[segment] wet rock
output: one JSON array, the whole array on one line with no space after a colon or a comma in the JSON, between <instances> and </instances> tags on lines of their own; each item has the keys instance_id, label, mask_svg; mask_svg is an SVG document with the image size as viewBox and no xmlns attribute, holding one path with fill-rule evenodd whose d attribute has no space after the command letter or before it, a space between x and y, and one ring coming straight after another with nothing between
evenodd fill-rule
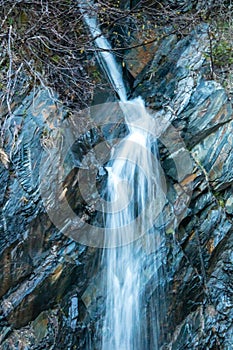
<instances>
[{"instance_id":1,"label":"wet rock","mask_svg":"<svg viewBox=\"0 0 233 350\"><path fill-rule=\"evenodd\" d=\"M27 251L27 249L23 242L18 242L14 242L3 250L0 255L0 264L1 268L0 281L0 298L7 292L9 288L16 286L17 284L28 276L29 276L32 271L32 264L31 266L32 261L30 256Z\"/></svg>"},{"instance_id":2,"label":"wet rock","mask_svg":"<svg viewBox=\"0 0 233 350\"><path fill-rule=\"evenodd\" d=\"M233 112L231 104L228 100L228 96L222 87L218 84L214 82L208 81L201 81L199 85L196 88L195 92L192 94L190 102L186 110L183 114L182 118L186 118L187 122L183 135L187 145L192 146L204 138L223 124L231 120Z\"/></svg>"},{"instance_id":3,"label":"wet rock","mask_svg":"<svg viewBox=\"0 0 233 350\"><path fill-rule=\"evenodd\" d=\"M225 206L226 210L227 213L232 215L233 213L233 199L231 196L226 202Z\"/></svg>"},{"instance_id":4,"label":"wet rock","mask_svg":"<svg viewBox=\"0 0 233 350\"><path fill-rule=\"evenodd\" d=\"M0 316L1 344L2 349L16 348L20 345L24 349L40 348L44 349L53 344L55 339L51 339L50 329L58 328L58 318L54 316L50 308L58 304L66 294L72 284L76 283L79 295L83 293L87 280L82 275L90 276L90 264L94 261L95 251L71 241L66 237L55 227L46 213L43 204L40 189L40 181L48 179L48 183L50 187L47 170L53 168L53 162L44 164L42 156L49 153L55 145L53 137L58 136L59 125L65 122L66 112L53 95L47 90L38 88L21 100L12 117L6 120L6 131L4 148L11 161L8 170L1 165L1 179L2 185L1 198L1 213L0 261L1 267L0 282L1 312ZM95 133L87 134L88 125L86 120L85 137L82 141L85 150L89 142L91 148L97 141ZM74 307L72 307L72 327L79 314L74 317ZM26 326L30 323L30 327Z\"/></svg>"},{"instance_id":5,"label":"wet rock","mask_svg":"<svg viewBox=\"0 0 233 350\"><path fill-rule=\"evenodd\" d=\"M134 85L136 89L135 94L143 96L147 102L147 105L155 109L159 109L162 107L167 106L172 110L173 114L180 114L188 104L195 87L197 85L199 72L202 65L205 60L204 53L208 48L208 44L207 25L201 25L191 35L179 41L175 35L171 35L164 39L158 49L152 62L141 77L139 76Z\"/></svg>"},{"instance_id":6,"label":"wet rock","mask_svg":"<svg viewBox=\"0 0 233 350\"><path fill-rule=\"evenodd\" d=\"M124 61L129 72L130 72L134 79L136 79L150 61L153 59L154 55L158 48L158 43L156 40L155 42L141 46L136 48L130 49L128 53L124 56ZM130 45L132 45L133 47L134 41L133 42L132 40ZM137 38L137 41L135 39L135 44L138 40L140 38Z\"/></svg>"},{"instance_id":7,"label":"wet rock","mask_svg":"<svg viewBox=\"0 0 233 350\"><path fill-rule=\"evenodd\" d=\"M233 155L232 148L233 143L232 138L232 133L233 123L231 121L225 125L220 127L217 131L208 136L202 141L192 149L192 155L196 160L203 168L209 181L211 186L216 190L220 190L227 187L231 184L233 180L232 163L232 159Z\"/></svg>"},{"instance_id":8,"label":"wet rock","mask_svg":"<svg viewBox=\"0 0 233 350\"><path fill-rule=\"evenodd\" d=\"M176 204L178 213L182 206L178 199L182 192L181 185L176 183L177 173L173 157L179 148L177 135L173 132L169 133L170 145L166 144L160 139L159 148L162 158L162 165L168 178L167 202L164 211L166 226L167 247L168 311L168 323L165 327L164 344L163 349L231 349L230 340L232 337L232 328L227 320L230 314L232 293L229 288L231 284L230 272L232 268L232 263L228 257L225 264L223 255L228 256L230 250L229 245L232 235L232 188L232 105L224 89L219 83L205 79L205 58L203 53L208 51L207 26L199 27L198 31L181 40L174 36L169 36L160 43L153 60L137 77L135 81L135 95L140 94L144 97L148 106L158 111L165 120L169 120L172 125L180 134L193 160L193 170L183 182L191 185L192 191L192 197L180 224L175 220ZM181 158L178 163L185 173L186 162ZM225 314L221 314L222 307ZM226 271L222 272L225 265Z\"/></svg>"},{"instance_id":9,"label":"wet rock","mask_svg":"<svg viewBox=\"0 0 233 350\"><path fill-rule=\"evenodd\" d=\"M2 350L76 349L85 350L99 348L101 334L96 335L96 328L101 326L104 304L99 277L100 251L80 244L80 237L89 235L89 243L96 242L91 226L104 224L96 215L97 200L102 192L106 178L105 164L114 145L128 133L119 107L111 103L107 109L95 110L95 122L88 111L68 113L48 90L37 87L33 93L20 95L15 105L13 116L6 124L6 136L3 148L9 159L9 168L0 163L1 192L0 197L0 262L1 266L0 281L1 312L0 317L0 346ZM207 24L197 26L195 31L180 39L175 35L169 35L163 40L152 45L141 61L144 48L126 53L125 60L135 59L133 67L127 66L135 78L133 96L143 95L148 106L159 113L170 125L167 130L168 140L161 138L159 148L167 183L167 198L164 209L166 240L157 244L167 253L166 260L160 261L160 269L166 270L166 278L158 286L150 268L154 258L148 256L146 270L150 279L145 279L145 285L154 283L155 293L147 298L147 307L152 305L151 298L158 297L158 291L166 289L166 304L168 318L162 320L161 349L178 350L182 349L217 350L231 350L233 333L231 321L233 317L232 273L233 269L232 242L232 183L233 179L232 166L232 106L224 89L219 83L205 79L206 66L205 55L209 47ZM74 232L62 215L59 222L62 228L69 227L68 235L55 226L47 213L50 207L55 214L61 199L65 199L78 219L78 224L85 229ZM165 1L170 6L186 12L196 3L185 1ZM56 198L57 172L61 168L63 173L61 190ZM47 202L42 201L40 189L42 183L48 194ZM188 172L184 152L191 158L192 169ZM179 179L174 163L177 163L182 175ZM114 111L115 119L111 119L109 111ZM5 107L0 110L5 117L7 111ZM104 146L98 154L98 146L103 143ZM79 180L83 184L84 196L81 190ZM69 140L63 150L64 141ZM159 296L163 302L165 296ZM91 224L87 229L85 223Z\"/></svg>"},{"instance_id":10,"label":"wet rock","mask_svg":"<svg viewBox=\"0 0 233 350\"><path fill-rule=\"evenodd\" d=\"M47 335L48 329L48 312L43 312L39 314L39 315L32 323L32 329L33 327L36 342L38 343Z\"/></svg>"},{"instance_id":11,"label":"wet rock","mask_svg":"<svg viewBox=\"0 0 233 350\"><path fill-rule=\"evenodd\" d=\"M203 306L199 307L194 313L190 313L183 321L173 334L173 339L168 348L171 349L177 349L182 346L188 349L192 349L196 347L199 349L231 349L232 326L228 324L229 317L232 317L232 292L229 288L231 284L229 276L232 270L231 251L231 245L232 233L224 243L224 248L219 249L216 257L210 264L211 267L207 276L205 296L202 302ZM184 332L185 328L189 332ZM196 327L193 327L195 321Z\"/></svg>"}]
</instances>

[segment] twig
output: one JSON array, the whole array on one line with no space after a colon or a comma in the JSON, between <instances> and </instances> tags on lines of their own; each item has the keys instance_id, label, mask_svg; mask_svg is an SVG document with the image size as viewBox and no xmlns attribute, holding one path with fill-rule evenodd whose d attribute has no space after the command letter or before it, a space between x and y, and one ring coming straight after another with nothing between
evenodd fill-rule
<instances>
[{"instance_id":1,"label":"twig","mask_svg":"<svg viewBox=\"0 0 233 350\"><path fill-rule=\"evenodd\" d=\"M7 105L10 116L12 115L11 108L11 104L10 106L11 100L11 85L12 71L13 61L12 56L11 43L12 25L10 25L8 35L8 51L9 63L9 67L7 73Z\"/></svg>"},{"instance_id":2,"label":"twig","mask_svg":"<svg viewBox=\"0 0 233 350\"><path fill-rule=\"evenodd\" d=\"M209 40L210 54L210 69L211 79L214 79L214 68L213 53L213 48L212 37L209 26L208 29L208 36Z\"/></svg>"}]
</instances>

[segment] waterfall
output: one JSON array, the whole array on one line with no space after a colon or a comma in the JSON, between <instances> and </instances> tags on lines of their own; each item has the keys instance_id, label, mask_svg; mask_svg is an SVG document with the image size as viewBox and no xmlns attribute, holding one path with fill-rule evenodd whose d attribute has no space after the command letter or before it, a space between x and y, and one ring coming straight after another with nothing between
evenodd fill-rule
<instances>
[{"instance_id":1,"label":"waterfall","mask_svg":"<svg viewBox=\"0 0 233 350\"><path fill-rule=\"evenodd\" d=\"M106 287L105 306L106 310L101 331L101 338L102 350L157 350L160 336L159 321L161 310L164 306L162 301L163 297L161 293L161 274L163 262L162 246L163 240L163 233L161 227L161 214L155 221L156 213L160 213L165 196L161 185L160 168L155 141L150 132L152 118L146 110L143 100L139 97L128 102L121 72L111 52L111 47L107 40L103 37L96 18L86 12L82 1L82 12L86 23L95 41L97 48L102 49L99 53L99 59L109 79L120 98L120 106L123 112L130 133L112 151L111 159L106 167L108 173L107 192L108 209L105 215L105 238L106 246L113 246L103 250L102 264L103 268L103 283Z\"/></svg>"},{"instance_id":2,"label":"waterfall","mask_svg":"<svg viewBox=\"0 0 233 350\"><path fill-rule=\"evenodd\" d=\"M120 68L117 65L115 59L111 51L112 49L110 44L106 38L103 35L99 27L97 20L95 16L89 16L86 11L86 8L89 8L91 2L88 3L84 0L79 3L79 6L83 15L84 20L89 29L92 36L96 45L96 47L100 49L97 56L100 64L104 70L115 91L117 92L121 101L127 101L127 96Z\"/></svg>"},{"instance_id":3,"label":"waterfall","mask_svg":"<svg viewBox=\"0 0 233 350\"><path fill-rule=\"evenodd\" d=\"M150 136L145 129L145 122L147 115L144 104L140 97L122 104L122 107L130 133L118 146L112 155L113 163L107 168L108 174L107 190L110 209L106 216L106 245L110 246L108 240L112 240L113 248L106 249L104 253L103 262L106 267L106 314L103 325L102 344L102 350L125 350L158 349L158 341L159 333L158 324L158 314L154 314L158 305L152 305L153 310L146 310L146 293L143 292L151 278L157 278L159 263L156 259L156 241L153 230L153 213L156 209L155 198L161 196L161 203L163 194L159 172L159 165L156 155L151 151L152 145ZM150 326L150 334L148 334L148 327L143 323L146 318L144 312L152 314L148 317L156 323ZM158 281L151 286L152 290L148 286L147 295L153 292Z\"/></svg>"}]
</instances>

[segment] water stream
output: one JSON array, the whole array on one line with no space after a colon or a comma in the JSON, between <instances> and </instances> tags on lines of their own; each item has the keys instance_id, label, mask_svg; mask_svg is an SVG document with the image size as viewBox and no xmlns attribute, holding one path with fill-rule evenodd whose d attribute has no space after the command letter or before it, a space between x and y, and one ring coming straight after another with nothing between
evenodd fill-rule
<instances>
[{"instance_id":1,"label":"water stream","mask_svg":"<svg viewBox=\"0 0 233 350\"><path fill-rule=\"evenodd\" d=\"M85 13L82 1L82 8L84 19L95 41L98 51L98 58L110 82L120 98L120 105L130 132L112 152L111 160L106 168L108 173L107 188L107 197L109 208L105 216L105 236L106 246L110 245L109 240L114 248L104 248L103 253L103 283L106 287L106 293L105 306L106 312L103 320L101 341L103 350L157 350L159 345L160 327L159 329L160 314L163 307L161 291L161 276L163 257L161 250L163 239L163 231L155 226L161 227L161 217L156 219L156 210L159 214L164 195L161 184L160 169L155 142L150 133L152 117L147 112L143 101L140 97L127 102L126 92L121 71L117 64L115 59L111 52L111 46L102 34L95 16Z\"/></svg>"},{"instance_id":2,"label":"water stream","mask_svg":"<svg viewBox=\"0 0 233 350\"><path fill-rule=\"evenodd\" d=\"M150 136L139 123L138 127L132 127L129 116L140 120L147 114L142 100L139 98L127 103L127 111L123 108L127 122L130 128L130 133L118 146L112 155L113 163L107 168L108 172L107 192L110 205L112 209L106 216L106 240L109 247L109 238L116 248L105 249L103 260L103 264L106 268L106 313L103 326L102 343L102 350L125 350L158 349L159 333L157 314L158 308L153 303L151 311L147 309L146 299L151 292L150 288L144 293L146 287L149 283L150 279L157 278L157 270L159 266L155 252L157 248L153 227L153 213L156 209L155 198L161 191L161 186L159 174L159 166L157 158L151 150L152 146ZM149 327L144 323L148 316L156 322ZM133 115L128 115L129 111L133 111ZM151 314L146 316L146 312ZM152 288L156 289L154 284Z\"/></svg>"},{"instance_id":3,"label":"water stream","mask_svg":"<svg viewBox=\"0 0 233 350\"><path fill-rule=\"evenodd\" d=\"M111 51L111 46L107 39L103 35L99 27L95 13L91 16L85 11L90 8L90 1L88 4L86 0L80 1L79 6L83 15L84 20L90 31L93 38L98 49L98 53L97 57L101 66L105 72L114 89L118 94L121 101L126 101L127 97L126 90L122 78L122 74L119 68L116 63L115 59Z\"/></svg>"}]
</instances>

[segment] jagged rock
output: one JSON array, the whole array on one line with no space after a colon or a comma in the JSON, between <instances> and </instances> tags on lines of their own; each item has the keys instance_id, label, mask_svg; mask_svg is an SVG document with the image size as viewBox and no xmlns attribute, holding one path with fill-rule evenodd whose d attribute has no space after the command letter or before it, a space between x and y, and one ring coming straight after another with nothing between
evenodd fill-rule
<instances>
[{"instance_id":1,"label":"jagged rock","mask_svg":"<svg viewBox=\"0 0 233 350\"><path fill-rule=\"evenodd\" d=\"M101 323L104 306L98 279L100 250L80 244L77 231L66 234L54 225L45 207L57 210L60 200L65 199L78 219L80 225L87 223L100 226L104 223L96 216L97 194L103 190L107 175L104 166L112 146L128 133L119 109L113 103L107 110L99 109L94 123L87 111L70 115L50 91L43 88L36 88L34 92L19 94L12 118L6 122L5 141L3 148L5 164L0 164L1 191L0 196L0 262L1 266L0 281L1 312L0 317L0 346L2 350L20 349L26 350L63 349L98 349L100 340L96 334L96 329ZM160 262L160 268L166 269L166 286L167 318L162 320L161 349L178 350L184 349L215 350L231 350L233 334L232 321L232 268L233 264L232 247L232 217L233 213L232 196L233 173L232 168L232 106L222 86L214 81L207 80L205 54L209 45L206 25L200 25L194 32L180 39L175 35L170 35L152 48L153 60L142 67L139 61L135 68L134 96L143 95L148 106L159 112L171 125L167 129L170 144L162 137L159 146L168 189L166 205L164 209L166 241L159 244L167 253L167 261ZM62 191L56 201L52 195L56 185L56 171L61 168L64 172ZM186 12L195 2L179 1L167 1L172 6L178 6ZM150 281L145 279L145 283L155 283L150 268L152 257L148 257L146 268ZM78 180L88 180L85 199L78 185ZM40 189L42 183L49 195L47 203L43 202ZM180 149L189 155L193 171L187 171L187 163ZM183 175L178 182L174 163L176 159ZM153 294L147 301L148 306L162 288L157 285ZM95 241L90 226L81 233ZM60 222L62 228L66 228L68 224L61 215ZM64 140L70 140L64 150L64 154L60 153ZM108 116L113 109L116 114L114 121ZM103 142L104 146L99 154L96 147ZM7 109L3 106L1 112L5 117ZM80 173L83 168L94 171ZM70 125L76 126L77 136ZM93 183L92 178L97 179L97 185ZM183 138L182 144L176 133ZM192 198L187 198L192 192Z\"/></svg>"},{"instance_id":2,"label":"jagged rock","mask_svg":"<svg viewBox=\"0 0 233 350\"><path fill-rule=\"evenodd\" d=\"M229 198L228 198L225 205L226 211L227 213L232 215L233 213L233 198L231 197Z\"/></svg>"},{"instance_id":3,"label":"jagged rock","mask_svg":"<svg viewBox=\"0 0 233 350\"><path fill-rule=\"evenodd\" d=\"M34 341L38 344L42 342L42 349L47 348L42 340L47 334L46 325L41 329L40 323L49 323L49 312L40 315L48 315L47 321L39 319L32 324L32 330L22 328L37 317L41 312L58 303L76 280L80 280L78 294L82 295L87 280L79 277L83 272L86 276L90 273L81 270L88 269L88 265L84 261L92 262L95 251L83 246L71 242L56 229L44 211L41 195L39 190L41 178L46 179L48 175L46 166L41 161L41 155L51 148L51 134L55 132L60 124L64 119L66 113L62 107L50 93L43 89L37 89L22 100L20 105L16 108L13 115L6 123L5 150L10 156L9 170L1 166L1 180L3 185L1 195L1 241L0 262L2 267L0 277L1 285L0 289L1 303L1 309L0 320L2 332L1 349L8 349L9 344L16 344L21 343L24 349L33 347ZM95 142L94 135L91 135L91 142ZM88 139L83 139L83 145L87 144ZM23 331L14 331L17 327Z\"/></svg>"},{"instance_id":4,"label":"jagged rock","mask_svg":"<svg viewBox=\"0 0 233 350\"><path fill-rule=\"evenodd\" d=\"M135 82L135 95L140 94L146 99L147 105L159 111L160 115L171 122L182 137L194 160L193 171L184 181L192 185L192 198L182 222L176 227L174 223L175 204L181 188L176 185L177 175L174 165L173 158L177 151L178 138L175 132L169 132L170 145L164 145L161 138L160 150L166 175L172 178L167 195L171 207L166 205L164 213L166 217L168 258L167 262L168 274L168 323L165 328L166 345L161 349L179 350L184 349L231 349L232 330L231 326L227 321L231 308L229 300L233 296L227 285L231 283L229 273L233 266L228 257L227 273L219 272L219 268L225 266L220 257L225 252L227 256L230 251L229 244L232 233L232 192L231 188L232 182L232 105L223 87L218 83L206 79L205 75L206 71L204 53L208 48L208 38L206 34L207 27L203 26L196 32L181 40L171 36L163 40L157 50L153 61L138 76ZM221 315L220 308L225 308L227 315ZM185 169L185 164L180 159L179 166ZM218 277L214 280L213 271L217 272Z\"/></svg>"},{"instance_id":5,"label":"jagged rock","mask_svg":"<svg viewBox=\"0 0 233 350\"><path fill-rule=\"evenodd\" d=\"M132 49L124 56L124 61L128 70L134 78L135 80L137 77L152 59L158 47L158 43L156 40L155 42ZM132 41L132 47L134 42L135 41Z\"/></svg>"},{"instance_id":6,"label":"jagged rock","mask_svg":"<svg viewBox=\"0 0 233 350\"><path fill-rule=\"evenodd\" d=\"M197 87L191 98L190 104L188 106L182 117L187 120L187 124L185 128L185 132L183 134L185 140L187 144L192 146L196 143L201 140L208 135L219 126L231 120L233 112L231 103L228 101L228 97L226 93L222 87L218 84L214 82L208 81L202 81ZM201 95L203 90L205 91L205 95ZM198 99L196 98L198 95Z\"/></svg>"},{"instance_id":7,"label":"jagged rock","mask_svg":"<svg viewBox=\"0 0 233 350\"><path fill-rule=\"evenodd\" d=\"M191 150L194 157L200 164L203 168L205 172L211 186L216 190L220 190L227 187L233 183L232 161L233 153L232 148L233 144L232 139L232 135L233 123L229 122L223 126L219 127L217 131L208 136Z\"/></svg>"},{"instance_id":8,"label":"jagged rock","mask_svg":"<svg viewBox=\"0 0 233 350\"><path fill-rule=\"evenodd\" d=\"M201 66L205 60L204 54L208 49L208 40L207 25L200 25L190 36L178 41L177 35L170 35L162 41L157 51L153 60L149 66L136 80L134 84L136 89L135 94L140 95L146 100L149 107L159 109L162 107L167 106L172 110L173 114L178 115L183 111L188 104L195 87L197 84Z\"/></svg>"}]
</instances>

